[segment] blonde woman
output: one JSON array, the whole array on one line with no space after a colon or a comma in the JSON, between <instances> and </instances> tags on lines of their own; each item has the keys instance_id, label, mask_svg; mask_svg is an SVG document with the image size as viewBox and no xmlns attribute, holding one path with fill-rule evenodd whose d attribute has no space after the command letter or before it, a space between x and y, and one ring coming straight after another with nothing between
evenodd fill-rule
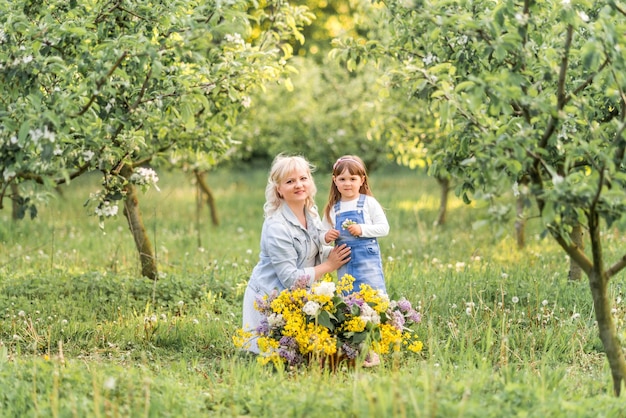
<instances>
[{"instance_id":1,"label":"blonde woman","mask_svg":"<svg viewBox=\"0 0 626 418\"><path fill-rule=\"evenodd\" d=\"M260 248L260 258L253 270L244 295L243 306L243 330L254 333L259 327L264 325L263 317L255 308L255 301L270 293L290 288L299 280L306 280L309 286L324 275L333 272L350 260L350 250L346 245L334 246L323 261L324 246L320 239L322 228L321 222L314 199L317 190L312 175L312 165L301 156L288 156L278 155L273 162L265 191L266 199L264 206L265 217L261 233ZM254 338L245 348L254 353L260 352Z\"/></svg>"}]
</instances>

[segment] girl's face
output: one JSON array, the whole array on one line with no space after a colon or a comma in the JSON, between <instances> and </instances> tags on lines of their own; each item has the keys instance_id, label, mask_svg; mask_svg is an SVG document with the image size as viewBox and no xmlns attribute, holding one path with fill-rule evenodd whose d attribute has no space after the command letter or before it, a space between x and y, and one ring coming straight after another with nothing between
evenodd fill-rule
<instances>
[{"instance_id":1,"label":"girl's face","mask_svg":"<svg viewBox=\"0 0 626 418\"><path fill-rule=\"evenodd\" d=\"M311 178L308 171L300 169L295 169L279 183L277 190L279 194L289 205L294 204L304 204L309 196L311 188Z\"/></svg>"},{"instance_id":2,"label":"girl's face","mask_svg":"<svg viewBox=\"0 0 626 418\"><path fill-rule=\"evenodd\" d=\"M360 191L360 187L364 184L365 178L356 174L352 174L346 169L339 175L333 177L333 181L338 190L342 197L342 200L352 200L358 198Z\"/></svg>"}]
</instances>

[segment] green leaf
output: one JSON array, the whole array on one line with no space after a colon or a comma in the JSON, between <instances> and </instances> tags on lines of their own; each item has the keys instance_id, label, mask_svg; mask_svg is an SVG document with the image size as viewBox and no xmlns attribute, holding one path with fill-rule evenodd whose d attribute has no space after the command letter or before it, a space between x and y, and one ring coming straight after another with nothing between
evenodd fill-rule
<instances>
[{"instance_id":1,"label":"green leaf","mask_svg":"<svg viewBox=\"0 0 626 418\"><path fill-rule=\"evenodd\" d=\"M366 340L367 337L369 333L365 331L362 332L356 333L352 336L352 338L351 339L353 343L357 344L361 343Z\"/></svg>"},{"instance_id":2,"label":"green leaf","mask_svg":"<svg viewBox=\"0 0 626 418\"><path fill-rule=\"evenodd\" d=\"M326 311L322 310L318 316L317 319L318 324L327 327L330 331L334 330L335 327L331 320L329 313Z\"/></svg>"}]
</instances>

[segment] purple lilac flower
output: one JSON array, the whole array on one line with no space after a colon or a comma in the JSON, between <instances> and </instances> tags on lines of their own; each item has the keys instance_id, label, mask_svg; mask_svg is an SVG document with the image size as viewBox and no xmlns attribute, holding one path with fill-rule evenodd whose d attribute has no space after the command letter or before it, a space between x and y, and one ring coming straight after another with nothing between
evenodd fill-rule
<instances>
[{"instance_id":1,"label":"purple lilac flower","mask_svg":"<svg viewBox=\"0 0 626 418\"><path fill-rule=\"evenodd\" d=\"M255 298L256 308L259 312L264 312L270 309L270 304L269 300L267 300L262 296L259 295Z\"/></svg>"},{"instance_id":2,"label":"purple lilac flower","mask_svg":"<svg viewBox=\"0 0 626 418\"><path fill-rule=\"evenodd\" d=\"M355 305L362 306L364 302L363 301L360 297L358 297L354 294L350 294L344 297L344 301L348 307L351 307Z\"/></svg>"},{"instance_id":3,"label":"purple lilac flower","mask_svg":"<svg viewBox=\"0 0 626 418\"><path fill-rule=\"evenodd\" d=\"M291 349L283 347L280 347L278 351L279 356L285 360L290 366L294 366L299 364L300 362L300 357L302 357L297 354L297 352Z\"/></svg>"},{"instance_id":4,"label":"purple lilac flower","mask_svg":"<svg viewBox=\"0 0 626 418\"><path fill-rule=\"evenodd\" d=\"M409 320L414 322L417 323L421 322L421 315L420 313L416 311L412 311L407 317Z\"/></svg>"},{"instance_id":5,"label":"purple lilac flower","mask_svg":"<svg viewBox=\"0 0 626 418\"><path fill-rule=\"evenodd\" d=\"M282 347L292 348L294 349L298 347L297 342L293 337L286 336L282 336L279 341L279 345Z\"/></svg>"},{"instance_id":6,"label":"purple lilac flower","mask_svg":"<svg viewBox=\"0 0 626 418\"><path fill-rule=\"evenodd\" d=\"M404 312L410 312L412 309L413 311L412 306L410 301L403 297L397 302L398 304L399 309L403 311Z\"/></svg>"},{"instance_id":7,"label":"purple lilac flower","mask_svg":"<svg viewBox=\"0 0 626 418\"><path fill-rule=\"evenodd\" d=\"M399 310L395 310L392 312L391 319L391 325L395 328L399 330L403 330L405 322L405 318L402 312L398 311Z\"/></svg>"},{"instance_id":8,"label":"purple lilac flower","mask_svg":"<svg viewBox=\"0 0 626 418\"><path fill-rule=\"evenodd\" d=\"M353 347L346 343L345 343L341 346L341 350L345 353L347 357L351 359L355 359L358 355L359 353L358 349L353 348Z\"/></svg>"},{"instance_id":9,"label":"purple lilac flower","mask_svg":"<svg viewBox=\"0 0 626 418\"><path fill-rule=\"evenodd\" d=\"M294 282L294 283L291 289L293 290L298 289L304 289L308 288L310 281L310 277L309 275L305 275L300 277Z\"/></svg>"},{"instance_id":10,"label":"purple lilac flower","mask_svg":"<svg viewBox=\"0 0 626 418\"><path fill-rule=\"evenodd\" d=\"M266 317L263 317L260 322L260 323L255 330L258 335L265 335L269 334L270 329L268 321Z\"/></svg>"}]
</instances>

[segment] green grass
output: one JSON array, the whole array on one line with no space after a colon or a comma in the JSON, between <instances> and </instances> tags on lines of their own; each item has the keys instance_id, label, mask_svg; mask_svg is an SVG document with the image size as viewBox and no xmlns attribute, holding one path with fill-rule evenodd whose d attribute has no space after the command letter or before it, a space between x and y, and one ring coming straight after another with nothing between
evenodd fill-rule
<instances>
[{"instance_id":1,"label":"green grass","mask_svg":"<svg viewBox=\"0 0 626 418\"><path fill-rule=\"evenodd\" d=\"M12 222L5 200L0 232L0 417L42 416L161 417L233 416L338 417L618 417L623 404L612 396L610 374L597 334L588 284L567 281L568 260L552 241L540 239L541 226L535 219L527 227L528 245L523 251L516 250L512 224L472 228L487 212L482 206L466 206L452 196L446 226L434 227L438 206L438 190L434 181L414 172L398 168L372 174L371 180L375 195L387 210L392 233L381 240L387 284L392 297L406 296L423 311L423 321L417 329L426 345L423 354L384 358L381 368L341 370L334 374L314 368L285 372L261 365L234 350L230 337L240 325L242 292L257 258L266 169L212 172L208 177L217 202L220 226L212 226L206 205L198 210L195 186L184 174L161 173L160 192L152 190L141 196L141 207L157 256L162 277L157 283L141 278L138 258L123 215L106 223L102 232L95 217L89 217L82 203L98 187L98 177L81 178L41 208L37 219ZM620 274L611 282L617 325L623 334L626 309L623 301L624 275ZM605 233L607 263L624 249L623 226ZM327 194L327 175L316 173L320 211Z\"/></svg>"}]
</instances>

